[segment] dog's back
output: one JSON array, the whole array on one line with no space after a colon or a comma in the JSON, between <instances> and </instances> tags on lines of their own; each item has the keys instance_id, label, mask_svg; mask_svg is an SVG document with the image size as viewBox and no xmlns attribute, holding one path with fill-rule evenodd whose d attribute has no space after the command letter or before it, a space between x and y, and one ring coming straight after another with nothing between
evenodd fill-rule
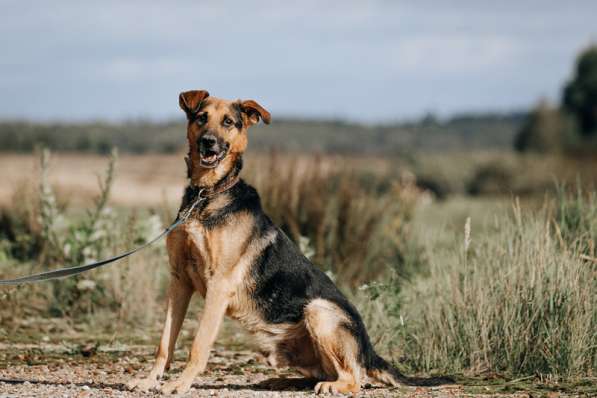
<instances>
[{"instance_id":1,"label":"dog's back","mask_svg":"<svg viewBox=\"0 0 597 398\"><path fill-rule=\"evenodd\" d=\"M356 352L356 362L371 376L386 383L395 384L401 379L400 373L375 353L362 320L357 310L340 291L329 277L304 256L296 245L282 230L275 226L262 209L259 196L255 189L242 181L228 192L230 199L224 210L217 214L218 223L224 222L229 217L233 218L237 214L250 214L252 219L252 244L260 245L266 238L269 242L251 264L245 282L246 294L252 302L248 306L258 312L251 319L258 317L260 322L246 322L244 326L259 336L266 354L272 364L279 366L292 366L300 368L307 373L322 376L318 372L322 371L316 362L319 353L312 352L312 343L310 338L306 338L309 332L306 317L313 313L312 307L323 306L331 313L325 316L342 321L337 326L348 333L355 342ZM215 219L209 219L208 223L213 226Z\"/></svg>"}]
</instances>

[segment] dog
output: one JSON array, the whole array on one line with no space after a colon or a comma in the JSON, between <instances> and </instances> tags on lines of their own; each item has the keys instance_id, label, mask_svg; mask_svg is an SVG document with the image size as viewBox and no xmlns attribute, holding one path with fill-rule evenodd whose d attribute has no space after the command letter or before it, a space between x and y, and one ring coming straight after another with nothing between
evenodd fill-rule
<instances>
[{"instance_id":1,"label":"dog","mask_svg":"<svg viewBox=\"0 0 597 398\"><path fill-rule=\"evenodd\" d=\"M189 150L187 161L189 182L182 201L181 212L201 195L203 199L187 222L178 227L167 236L167 246L171 276L169 285L166 318L154 365L148 376L129 382L129 388L145 391L159 387L159 381L172 359L175 344L192 295L197 291L204 299L204 307L186 367L178 379L169 381L160 388L164 394L183 393L189 390L196 376L205 371L210 351L225 315L240 322L255 338L270 365L277 367L293 367L306 377L317 379L315 393L355 393L359 391L364 374L385 384L396 385L405 379L401 373L375 352L359 313L325 273L312 264L262 210L258 192L239 177L248 140L248 129L261 121L269 125L271 114L254 100L232 101L211 97L205 89L181 92L178 103L187 116L187 135Z\"/></svg>"}]
</instances>

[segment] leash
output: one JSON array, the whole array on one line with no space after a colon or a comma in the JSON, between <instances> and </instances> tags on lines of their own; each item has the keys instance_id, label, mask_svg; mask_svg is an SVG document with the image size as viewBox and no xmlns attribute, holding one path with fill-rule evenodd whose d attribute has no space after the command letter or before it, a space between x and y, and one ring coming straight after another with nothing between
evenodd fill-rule
<instances>
[{"instance_id":1,"label":"leash","mask_svg":"<svg viewBox=\"0 0 597 398\"><path fill-rule=\"evenodd\" d=\"M211 192L204 188L197 187L192 185L192 187L198 188L197 197L186 209L181 209L176 220L172 224L156 237L142 245L119 255L103 260L83 265L58 269L13 279L0 280L0 286L13 285L51 280L72 276L78 274L107 265L136 253L144 249L158 241L175 229L186 222L198 205L209 198L226 191L230 189L239 182L240 177L236 174L234 177L221 186Z\"/></svg>"},{"instance_id":2,"label":"leash","mask_svg":"<svg viewBox=\"0 0 597 398\"><path fill-rule=\"evenodd\" d=\"M103 260L84 265L62 268L13 279L0 280L0 286L13 285L51 280L68 277L107 265L136 253L144 249L158 241L175 229L186 222L198 205L209 198L224 192L230 189L240 181L240 177L237 174L223 185L210 190L192 185L190 186L198 189L197 198L185 209L180 210L177 218L172 224L156 237L142 245L119 255Z\"/></svg>"},{"instance_id":3,"label":"leash","mask_svg":"<svg viewBox=\"0 0 597 398\"><path fill-rule=\"evenodd\" d=\"M137 252L142 250L158 241L179 226L185 223L198 205L212 195L206 196L202 196L206 189L200 189L196 198L187 209L180 212L178 217L172 224L156 237L142 245L119 255L103 260L83 265L58 269L13 279L4 280L0 280L0 286L5 285L15 285L27 283L38 282L62 278L71 276L104 266L129 256Z\"/></svg>"}]
</instances>

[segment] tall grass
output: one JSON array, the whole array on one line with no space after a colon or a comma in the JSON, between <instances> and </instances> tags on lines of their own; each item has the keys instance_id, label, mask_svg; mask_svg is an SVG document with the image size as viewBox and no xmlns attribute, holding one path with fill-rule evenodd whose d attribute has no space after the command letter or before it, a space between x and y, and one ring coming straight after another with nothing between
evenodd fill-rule
<instances>
[{"instance_id":1,"label":"tall grass","mask_svg":"<svg viewBox=\"0 0 597 398\"><path fill-rule=\"evenodd\" d=\"M341 285L353 287L372 280L387 272L387 264L394 264L404 274L417 266L416 250L410 240L410 220L418 192L413 185L378 174L367 173L319 157L281 157L274 153L247 169L243 176L256 185L268 213L320 267L331 272ZM155 212L136 209L115 209L110 206L110 193L116 174L116 154L107 160L106 172L98 179L98 192L93 205L89 211L68 208L57 189L48 182L52 171L49 151L42 151L40 155L40 177L35 189L19 190L13 205L0 210L0 233L0 251L4 259L0 267L0 276L7 277L26 274L50 268L77 265L108 257L138 245L161 232L162 222ZM114 317L124 322L161 319L162 312L152 306L160 307L168 272L167 257L162 243L111 266L47 284L30 285L12 290L3 304L8 308L24 301L35 302L35 315L67 318L77 322L95 323L99 328L112 328ZM104 326L99 321L102 314L106 314ZM162 209L157 213L174 214Z\"/></svg>"},{"instance_id":2,"label":"tall grass","mask_svg":"<svg viewBox=\"0 0 597 398\"><path fill-rule=\"evenodd\" d=\"M478 232L479 216L462 223L461 234L444 233L438 245L424 234L413 234L414 210L421 197L412 180L400 178L386 170L344 164L334 157L281 156L275 153L252 161L243 176L259 190L265 209L317 264L331 273L358 303L378 350L417 371L482 372L488 371L517 375L546 374L569 377L593 372L597 363L597 233L597 203L594 192L570 192L562 186L555 200L540 210L523 210L516 202L509 215L491 218L484 233ZM0 211L0 278L26 274L52 266L73 265L108 256L140 244L161 230L163 221L152 210L114 209L109 204L110 189L115 177L115 157L108 161L106 173L100 181L96 203L88 213L68 208L55 187L49 185L50 161L48 153L41 157L41 177L36 189L19 188L12 204ZM70 324L88 324L96 330L114 330L120 324L132 322L154 323L164 318L161 306L168 270L164 245L157 245L115 265L52 284L32 285L4 290L0 296L0 334L6 326L21 321L34 328L31 317L59 316ZM430 219L419 229L432 230Z\"/></svg>"},{"instance_id":3,"label":"tall grass","mask_svg":"<svg viewBox=\"0 0 597 398\"><path fill-rule=\"evenodd\" d=\"M158 215L144 214L140 217L137 212L119 211L109 206L110 191L115 177L117 155L114 151L109 159L104 177L98 177L98 192L92 208L84 212L70 211L49 183L50 165L50 153L44 149L40 154L40 177L37 189L28 187L17 190L15 201L11 207L0 209L0 248L3 252L0 273L5 278L38 272L47 269L80 265L108 257L141 244L160 233L163 226ZM118 319L125 321L148 319L148 300L158 295L157 288L161 289L166 271L166 267L156 267L155 263L162 263L155 254L160 253L165 258L164 248L156 245L141 254L121 262L111 267L47 283L21 286L3 291L2 303L5 308L23 309L32 315L62 317L77 321L97 319L99 313L111 313L111 321L105 326L112 327L115 313ZM12 314L7 315L9 322Z\"/></svg>"},{"instance_id":4,"label":"tall grass","mask_svg":"<svg viewBox=\"0 0 597 398\"><path fill-rule=\"evenodd\" d=\"M380 172L375 173L352 169L336 162L332 158L287 156L282 157L274 153L259 162L259 167L250 168L247 173L248 180L255 185L262 199L267 214L297 242L307 242L313 252L312 260L321 267L332 272L342 284L357 286L370 281L386 273L390 264L395 264L401 273L407 274L420 265L411 259L416 248L411 245L410 232L410 223L419 192L413 184Z\"/></svg>"},{"instance_id":5,"label":"tall grass","mask_svg":"<svg viewBox=\"0 0 597 398\"><path fill-rule=\"evenodd\" d=\"M560 185L557 190L559 199L558 202L556 219L554 221L554 225L562 246L564 250L569 249L579 251L583 253L584 257L594 258L597 252L596 241L597 243L597 195L594 191L587 193L578 188L570 194L565 185ZM580 183L576 183L580 187Z\"/></svg>"},{"instance_id":6,"label":"tall grass","mask_svg":"<svg viewBox=\"0 0 597 398\"><path fill-rule=\"evenodd\" d=\"M553 206L547 206L541 212L522 211L518 203L514 205L511 217L493 219L488 233L481 235L470 230L470 222L450 248L429 249L430 267L428 276L416 278L412 284L405 285L399 298L392 295L391 284L386 285L389 294L384 298L390 302L400 301L393 313L395 338L401 343L400 352L405 363L418 370L467 371L477 373L487 371L516 375L546 374L565 377L590 374L597 364L597 269L593 239L584 228L573 228L568 216L574 211L577 218L594 226L595 218L593 195L560 195L555 206L559 210L554 217ZM562 246L562 236L575 243Z\"/></svg>"}]
</instances>

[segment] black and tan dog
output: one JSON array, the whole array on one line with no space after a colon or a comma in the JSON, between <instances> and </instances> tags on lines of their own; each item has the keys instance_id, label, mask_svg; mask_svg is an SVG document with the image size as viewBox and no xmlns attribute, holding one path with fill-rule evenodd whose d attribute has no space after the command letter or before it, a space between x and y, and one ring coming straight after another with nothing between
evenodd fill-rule
<instances>
[{"instance_id":1,"label":"black and tan dog","mask_svg":"<svg viewBox=\"0 0 597 398\"><path fill-rule=\"evenodd\" d=\"M187 91L179 96L180 105L187 115L189 152L188 164L190 183L186 190L181 208L187 208L202 188L207 199L201 203L191 219L168 236L167 243L171 272L166 320L158 350L155 364L148 377L133 381L128 387L147 390L158 386L159 380L172 359L175 343L192 294L198 291L205 300L204 308L186 368L178 379L166 383L161 389L164 393L186 393L197 375L205 370L210 350L225 314L237 320L255 337L271 365L279 367L292 366L306 376L321 381L314 386L317 393L343 393L360 391L361 377L365 374L392 386L404 378L399 372L375 353L360 315L328 277L303 256L295 244L263 213L257 191L238 178L246 148L248 128L262 120L269 125L271 114L254 101L229 101L212 97L205 91Z\"/></svg>"}]
</instances>

